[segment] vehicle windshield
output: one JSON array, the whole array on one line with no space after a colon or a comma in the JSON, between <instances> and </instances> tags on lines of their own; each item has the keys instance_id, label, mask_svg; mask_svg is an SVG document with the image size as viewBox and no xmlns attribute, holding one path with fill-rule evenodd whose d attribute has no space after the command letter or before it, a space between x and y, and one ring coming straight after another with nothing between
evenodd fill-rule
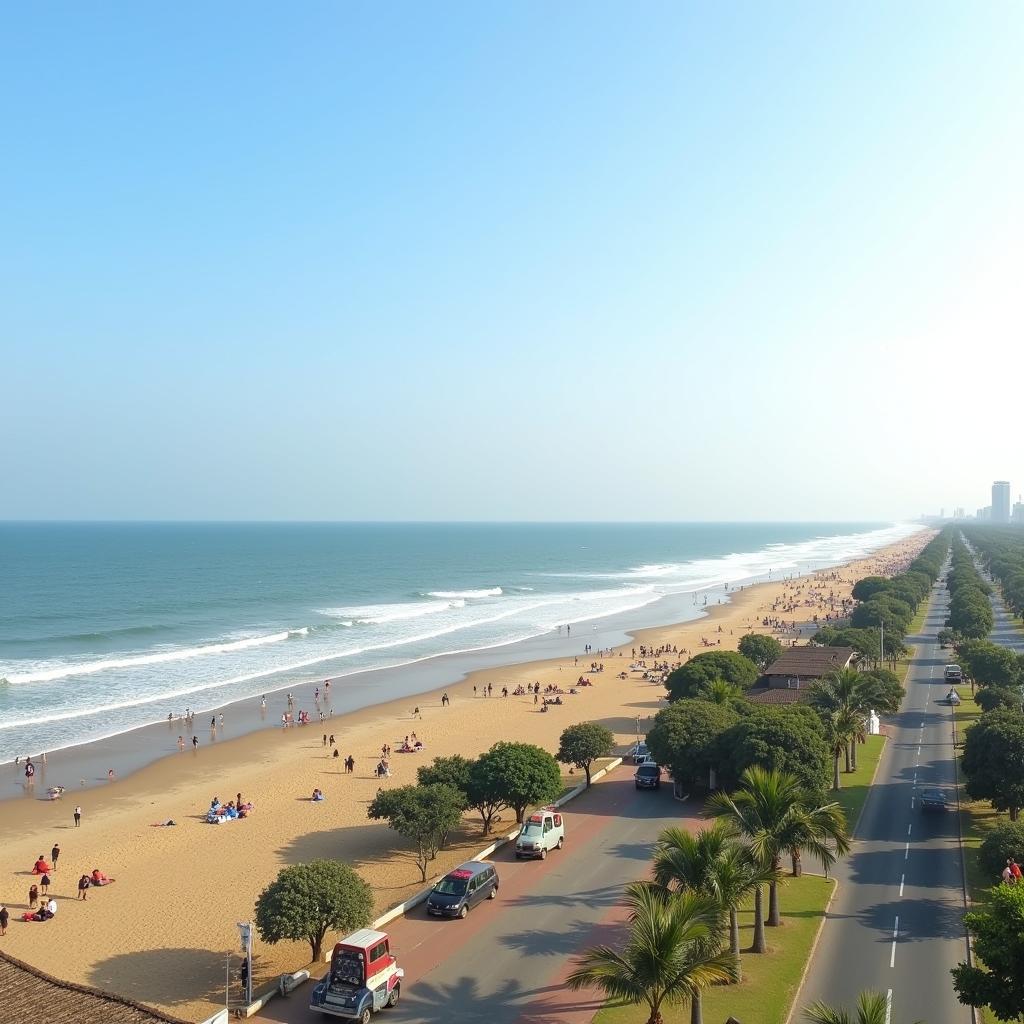
<instances>
[{"instance_id":1,"label":"vehicle windshield","mask_svg":"<svg viewBox=\"0 0 1024 1024\"><path fill-rule=\"evenodd\" d=\"M645 765L641 765L638 769L638 774L645 775L652 775L659 774L658 766L651 764L647 764Z\"/></svg>"},{"instance_id":2,"label":"vehicle windshield","mask_svg":"<svg viewBox=\"0 0 1024 1024\"><path fill-rule=\"evenodd\" d=\"M468 885L468 880L464 878L455 878L447 876L435 885L435 892L443 894L456 895L461 895L465 893Z\"/></svg>"},{"instance_id":3,"label":"vehicle windshield","mask_svg":"<svg viewBox=\"0 0 1024 1024\"><path fill-rule=\"evenodd\" d=\"M541 835L543 831L542 824L541 822L527 822L523 827L522 834L527 836L534 835Z\"/></svg>"}]
</instances>

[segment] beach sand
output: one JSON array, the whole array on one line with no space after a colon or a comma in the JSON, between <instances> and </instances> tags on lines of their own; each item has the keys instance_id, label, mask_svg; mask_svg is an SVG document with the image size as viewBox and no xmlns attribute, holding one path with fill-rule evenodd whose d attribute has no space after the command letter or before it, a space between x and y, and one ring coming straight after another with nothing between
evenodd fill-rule
<instances>
[{"instance_id":1,"label":"beach sand","mask_svg":"<svg viewBox=\"0 0 1024 1024\"><path fill-rule=\"evenodd\" d=\"M203 1020L224 1003L224 952L238 950L236 922L251 919L255 898L281 867L321 857L339 858L355 867L374 888L380 912L423 888L406 846L383 825L366 819L366 807L381 784L372 773L384 742L396 747L414 730L427 746L421 754L393 754L391 786L415 782L415 768L436 756L458 753L473 757L501 739L534 742L553 752L566 725L593 720L610 727L624 750L664 703L664 689L632 673L625 681L616 677L631 664L631 648L671 646L700 654L703 639L733 649L741 637L769 615L805 623L824 608L810 596L812 589L842 599L856 580L871 573L888 574L904 567L933 535L924 530L863 560L795 580L758 584L732 593L729 603L711 606L703 619L636 632L633 642L608 656L579 656L485 670L444 688L289 730L261 731L168 757L104 788L67 792L61 800L5 801L0 826L1 895L13 917L0 949L59 977L129 996L187 1020ZM63 848L52 886L60 908L55 920L44 925L15 920L26 906L32 866L40 852L48 859L55 841ZM296 942L269 946L256 940L255 988L308 963L310 947ZM596 684L564 698L567 705L542 715L531 697L500 697L500 689L538 681L568 688L584 673ZM213 796L232 800L239 791L257 807L251 818L214 827L202 820ZM432 866L433 877L484 846L477 823L467 817L466 828ZM75 901L77 878L96 866L117 880L115 885L89 891L86 903ZM334 760L320 738L325 731L335 735L341 757ZM84 807L81 828L75 828L72 815L76 802ZM356 772L346 776L342 760L352 754ZM590 660L604 660L604 673L590 674ZM325 802L309 801L314 786L325 790ZM473 698L488 682L495 695ZM446 688L452 705L440 706ZM513 820L506 811L499 832ZM176 827L155 827L172 818ZM423 720L412 718L418 704Z\"/></svg>"}]
</instances>

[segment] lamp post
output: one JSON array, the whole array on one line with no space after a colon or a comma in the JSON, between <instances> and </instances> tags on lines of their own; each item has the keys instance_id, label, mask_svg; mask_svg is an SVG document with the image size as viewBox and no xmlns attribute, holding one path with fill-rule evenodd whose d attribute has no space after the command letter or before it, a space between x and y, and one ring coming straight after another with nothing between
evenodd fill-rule
<instances>
[{"instance_id":1,"label":"lamp post","mask_svg":"<svg viewBox=\"0 0 1024 1024\"><path fill-rule=\"evenodd\" d=\"M635 719L635 735L636 743L639 744L639 723L640 717L638 714ZM1022 687L1022 693L1024 693L1024 687Z\"/></svg>"}]
</instances>

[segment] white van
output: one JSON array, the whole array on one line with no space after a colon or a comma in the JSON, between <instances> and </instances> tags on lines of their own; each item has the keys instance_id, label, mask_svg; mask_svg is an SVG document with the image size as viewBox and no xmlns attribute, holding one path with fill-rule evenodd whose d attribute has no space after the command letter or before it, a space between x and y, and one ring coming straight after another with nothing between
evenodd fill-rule
<instances>
[{"instance_id":1,"label":"white van","mask_svg":"<svg viewBox=\"0 0 1024 1024\"><path fill-rule=\"evenodd\" d=\"M955 664L945 665L944 672L944 680L947 682L952 682L956 683L961 682L963 677L961 667Z\"/></svg>"},{"instance_id":2,"label":"white van","mask_svg":"<svg viewBox=\"0 0 1024 1024\"><path fill-rule=\"evenodd\" d=\"M565 827L564 816L552 807L546 807L531 815L523 825L520 833L515 842L515 853L517 860L523 857L545 859L549 850L554 848L561 849L564 844Z\"/></svg>"}]
</instances>

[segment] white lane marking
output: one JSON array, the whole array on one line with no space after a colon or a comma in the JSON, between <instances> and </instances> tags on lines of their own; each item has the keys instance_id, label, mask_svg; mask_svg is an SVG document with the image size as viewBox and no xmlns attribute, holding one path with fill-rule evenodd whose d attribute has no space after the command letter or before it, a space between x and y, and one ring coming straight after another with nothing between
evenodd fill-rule
<instances>
[{"instance_id":1,"label":"white lane marking","mask_svg":"<svg viewBox=\"0 0 1024 1024\"><path fill-rule=\"evenodd\" d=\"M913 779L913 784L916 788L917 780L917 772L915 772Z\"/></svg>"},{"instance_id":2,"label":"white lane marking","mask_svg":"<svg viewBox=\"0 0 1024 1024\"><path fill-rule=\"evenodd\" d=\"M919 744L917 748L917 756L920 756L921 750L921 745Z\"/></svg>"},{"instance_id":3,"label":"white lane marking","mask_svg":"<svg viewBox=\"0 0 1024 1024\"><path fill-rule=\"evenodd\" d=\"M899 917L896 916L893 932L893 937L890 961L890 968L894 967L895 956L896 952L896 945L898 934Z\"/></svg>"},{"instance_id":4,"label":"white lane marking","mask_svg":"<svg viewBox=\"0 0 1024 1024\"><path fill-rule=\"evenodd\" d=\"M904 892L905 873L901 877L899 896L902 897Z\"/></svg>"},{"instance_id":5,"label":"white lane marking","mask_svg":"<svg viewBox=\"0 0 1024 1024\"><path fill-rule=\"evenodd\" d=\"M916 797L912 796L911 801L911 810L915 809L914 808L915 798Z\"/></svg>"},{"instance_id":6,"label":"white lane marking","mask_svg":"<svg viewBox=\"0 0 1024 1024\"><path fill-rule=\"evenodd\" d=\"M885 1024L891 1024L892 996L892 989L889 989L886 997L886 1005Z\"/></svg>"},{"instance_id":7,"label":"white lane marking","mask_svg":"<svg viewBox=\"0 0 1024 1024\"><path fill-rule=\"evenodd\" d=\"M905 845L905 862L908 858L909 854L909 840Z\"/></svg>"},{"instance_id":8,"label":"white lane marking","mask_svg":"<svg viewBox=\"0 0 1024 1024\"><path fill-rule=\"evenodd\" d=\"M908 824L907 833L908 836L910 836L912 831L912 824Z\"/></svg>"}]
</instances>

